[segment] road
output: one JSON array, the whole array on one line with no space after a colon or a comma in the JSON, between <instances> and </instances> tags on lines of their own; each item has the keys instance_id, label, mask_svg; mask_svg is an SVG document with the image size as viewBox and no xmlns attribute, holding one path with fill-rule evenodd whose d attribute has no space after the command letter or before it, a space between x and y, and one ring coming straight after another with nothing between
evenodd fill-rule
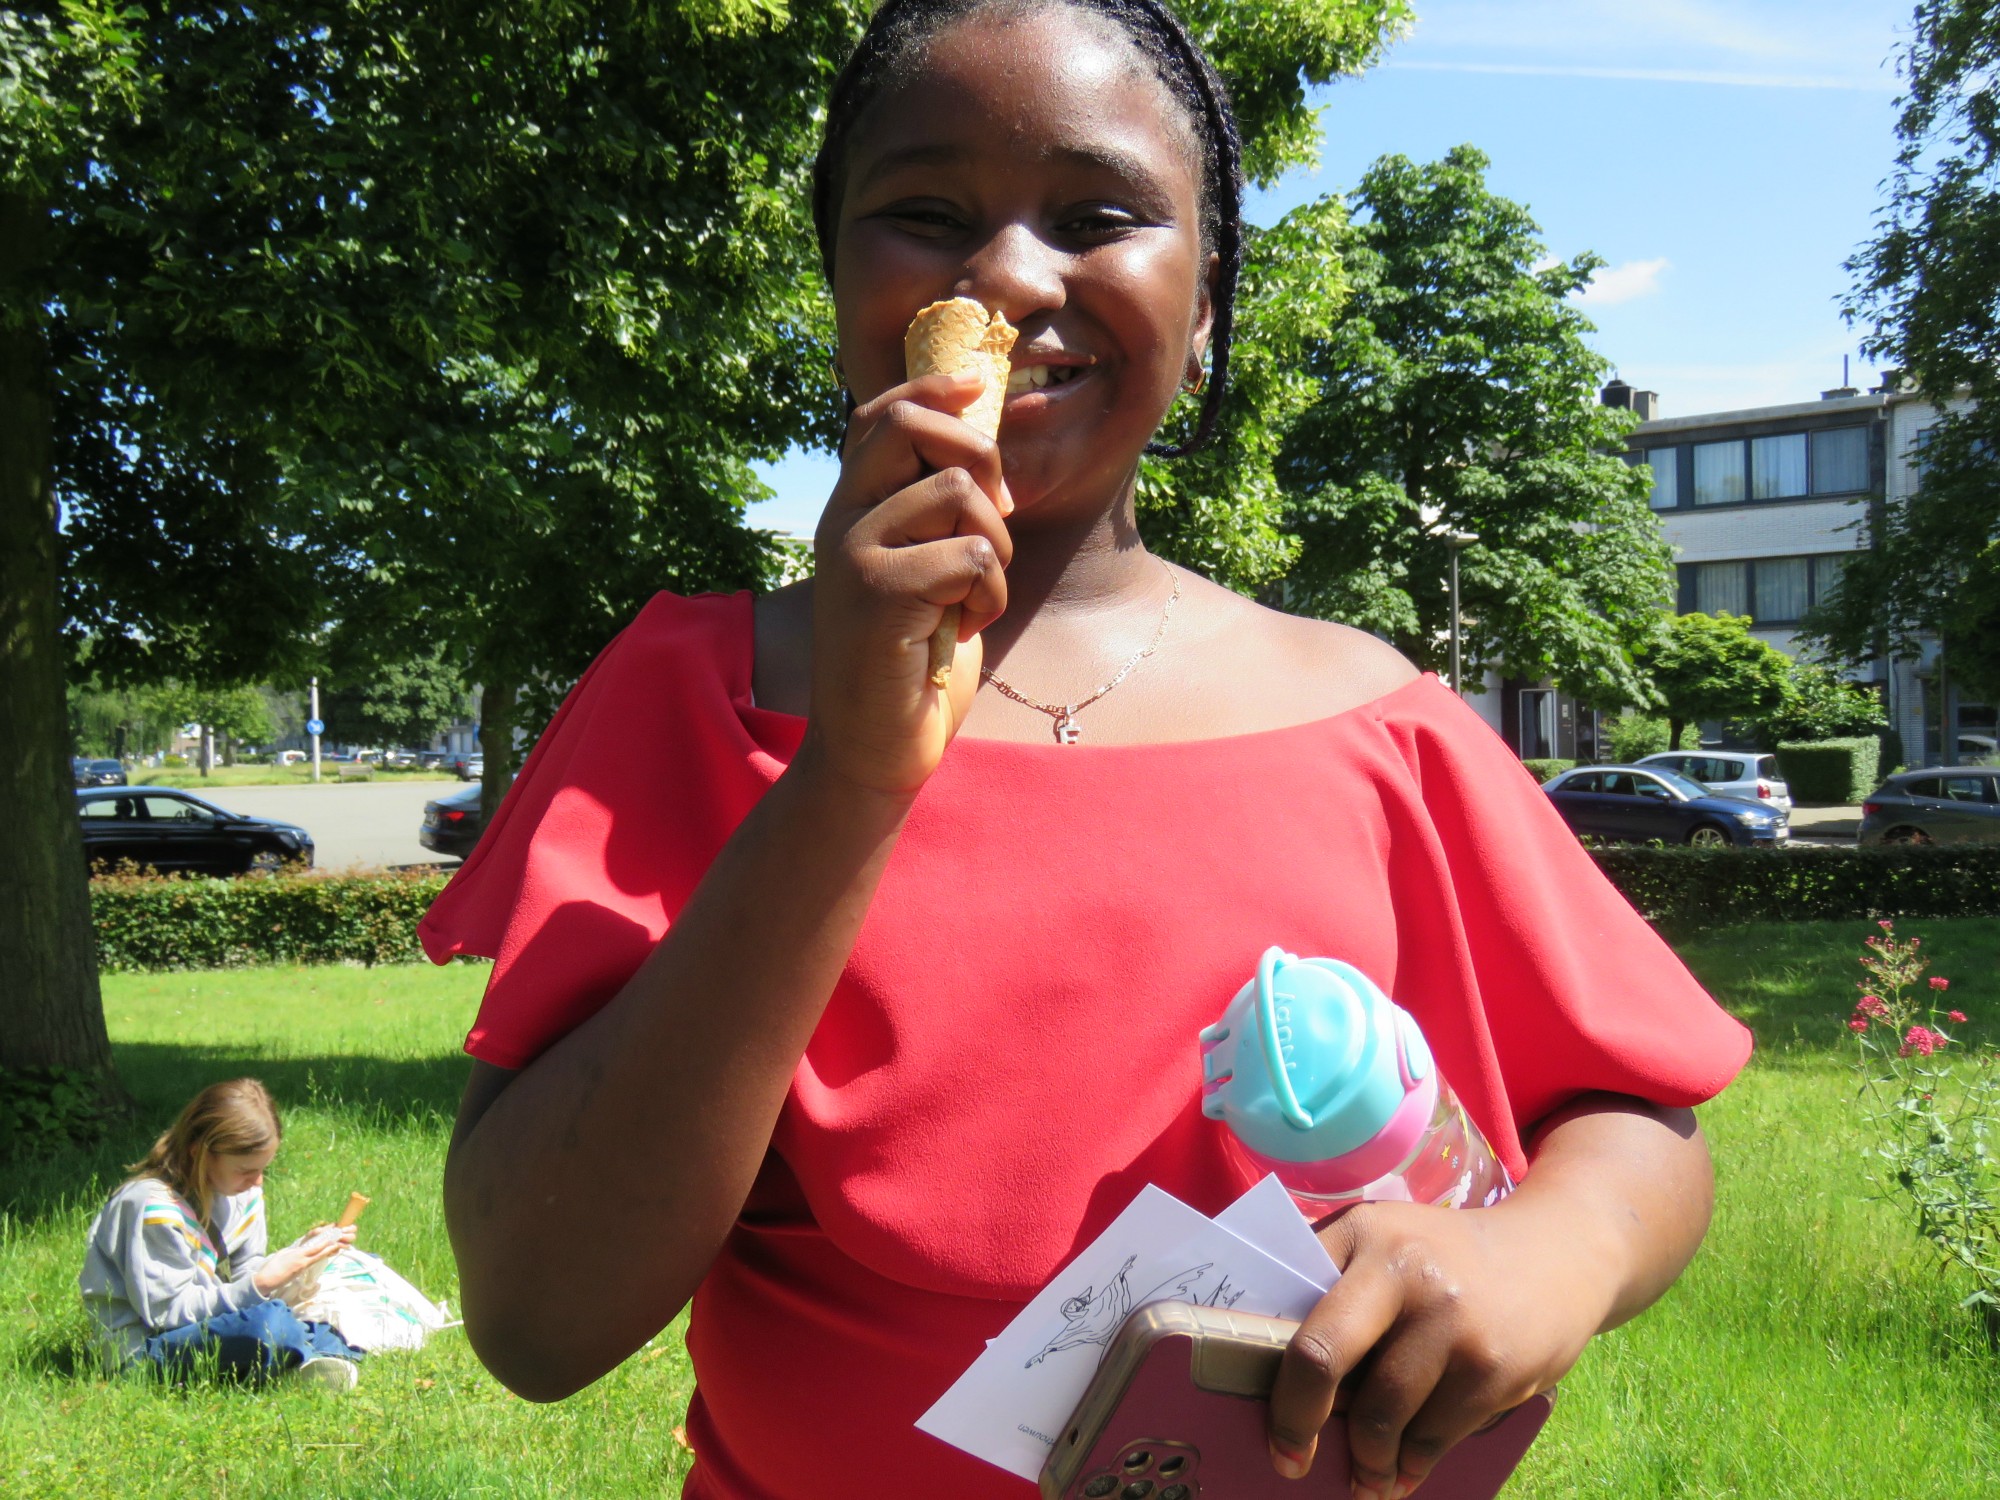
<instances>
[{"instance_id":1,"label":"road","mask_svg":"<svg viewBox=\"0 0 2000 1500\"><path fill-rule=\"evenodd\" d=\"M418 837L425 802L460 789L456 781L325 783L315 786L248 786L194 792L221 807L255 817L273 818L298 824L308 830L315 842L315 865L327 869L458 863L421 846Z\"/></svg>"}]
</instances>

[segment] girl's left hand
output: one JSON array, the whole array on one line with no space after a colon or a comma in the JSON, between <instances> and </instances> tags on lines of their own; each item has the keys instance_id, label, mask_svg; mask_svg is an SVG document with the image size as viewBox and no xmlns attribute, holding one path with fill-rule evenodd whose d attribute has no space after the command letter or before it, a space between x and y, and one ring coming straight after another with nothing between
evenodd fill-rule
<instances>
[{"instance_id":1,"label":"girl's left hand","mask_svg":"<svg viewBox=\"0 0 2000 1500\"><path fill-rule=\"evenodd\" d=\"M1301 1477L1310 1468L1319 1433L1331 1416L1344 1411L1356 1500L1390 1500L1411 1493L1450 1447L1508 1409L1558 1383L1605 1320L1616 1294L1608 1276L1593 1276L1589 1257L1523 1202L1470 1211L1393 1202L1357 1205L1321 1231L1319 1237L1344 1274L1303 1322L1287 1349L1270 1400L1270 1440L1274 1465L1287 1477Z\"/></svg>"}]
</instances>

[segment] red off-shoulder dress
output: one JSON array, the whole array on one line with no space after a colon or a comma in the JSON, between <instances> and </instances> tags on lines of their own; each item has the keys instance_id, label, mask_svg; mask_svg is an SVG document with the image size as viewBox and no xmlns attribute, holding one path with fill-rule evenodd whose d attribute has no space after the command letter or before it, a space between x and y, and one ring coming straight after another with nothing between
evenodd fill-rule
<instances>
[{"instance_id":1,"label":"red off-shoulder dress","mask_svg":"<svg viewBox=\"0 0 2000 1500\"><path fill-rule=\"evenodd\" d=\"M1212 1214L1244 1188L1199 1110L1197 1031L1217 1017L1267 945L1354 962L1417 1016L1445 1073L1517 1178L1524 1132L1578 1093L1602 1089L1678 1106L1711 1098L1742 1066L1751 1042L1595 868L1521 765L1455 694L1427 676L1353 711L1293 727L1208 741L1100 747L958 739L918 799L842 977L799 1066L753 1191L693 1302L689 1340L698 1385L686 1422L697 1460L685 1493L706 1500L865 1500L923 1492L970 1500L1028 1500L1032 1487L918 1432L913 1424L1041 1285L1151 1181ZM534 750L493 825L424 921L421 938L434 961L467 952L497 960L466 1051L517 1070L615 994L666 932L723 843L796 752L804 721L753 706L751 598L658 596L593 664Z\"/></svg>"}]
</instances>

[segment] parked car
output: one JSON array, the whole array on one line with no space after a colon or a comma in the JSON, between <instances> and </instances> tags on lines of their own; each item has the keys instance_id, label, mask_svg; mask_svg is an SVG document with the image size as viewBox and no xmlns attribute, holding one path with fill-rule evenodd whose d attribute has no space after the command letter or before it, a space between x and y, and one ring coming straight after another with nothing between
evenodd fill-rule
<instances>
[{"instance_id":1,"label":"parked car","mask_svg":"<svg viewBox=\"0 0 2000 1500\"><path fill-rule=\"evenodd\" d=\"M456 753L450 762L459 779L469 781L479 779L483 774L483 752L472 751Z\"/></svg>"},{"instance_id":2,"label":"parked car","mask_svg":"<svg viewBox=\"0 0 2000 1500\"><path fill-rule=\"evenodd\" d=\"M287 866L310 867L315 849L310 833L297 825L232 813L187 792L152 788L128 788L116 790L88 789L75 792L86 854L93 867L113 865L124 860L163 871L197 871L221 874L272 872Z\"/></svg>"},{"instance_id":3,"label":"parked car","mask_svg":"<svg viewBox=\"0 0 2000 1500\"><path fill-rule=\"evenodd\" d=\"M276 758L276 763L280 765L290 765L302 763L309 759L307 751L292 749L279 752Z\"/></svg>"},{"instance_id":4,"label":"parked car","mask_svg":"<svg viewBox=\"0 0 2000 1500\"><path fill-rule=\"evenodd\" d=\"M1658 767L1616 765L1583 767L1560 774L1543 785L1545 791L1572 829L1579 834L1624 841L1660 841L1705 847L1773 845L1790 839L1788 814L1762 801L1715 794L1699 783Z\"/></svg>"},{"instance_id":5,"label":"parked car","mask_svg":"<svg viewBox=\"0 0 2000 1500\"><path fill-rule=\"evenodd\" d=\"M440 853L462 858L469 855L483 832L480 782L474 782L425 804L419 838L424 847Z\"/></svg>"},{"instance_id":6,"label":"parked car","mask_svg":"<svg viewBox=\"0 0 2000 1500\"><path fill-rule=\"evenodd\" d=\"M424 750L417 753L417 764L420 769L436 769L444 767L450 758L450 753L442 750Z\"/></svg>"},{"instance_id":7,"label":"parked car","mask_svg":"<svg viewBox=\"0 0 2000 1500\"><path fill-rule=\"evenodd\" d=\"M100 786L123 786L128 784L128 778L122 763L114 759L89 759L79 758L73 762L73 779L76 787L81 788Z\"/></svg>"},{"instance_id":8,"label":"parked car","mask_svg":"<svg viewBox=\"0 0 2000 1500\"><path fill-rule=\"evenodd\" d=\"M1702 784L1714 793L1766 802L1789 815L1793 808L1787 783L1783 780L1775 756L1762 752L1718 751L1665 751L1639 758L1632 764L1665 769Z\"/></svg>"},{"instance_id":9,"label":"parked car","mask_svg":"<svg viewBox=\"0 0 2000 1500\"><path fill-rule=\"evenodd\" d=\"M1863 845L1883 843L1948 843L2000 840L2000 767L1962 767L1910 770L1890 777L1865 800L1856 842Z\"/></svg>"}]
</instances>

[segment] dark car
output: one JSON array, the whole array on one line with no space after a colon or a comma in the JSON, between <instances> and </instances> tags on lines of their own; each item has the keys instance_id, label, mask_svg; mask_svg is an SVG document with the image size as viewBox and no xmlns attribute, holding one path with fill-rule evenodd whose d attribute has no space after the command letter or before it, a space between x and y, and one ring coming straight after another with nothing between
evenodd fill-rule
<instances>
[{"instance_id":1,"label":"dark car","mask_svg":"<svg viewBox=\"0 0 2000 1500\"><path fill-rule=\"evenodd\" d=\"M426 803L419 838L424 847L437 852L462 858L469 855L483 831L481 804L481 783L475 781L447 795Z\"/></svg>"},{"instance_id":2,"label":"dark car","mask_svg":"<svg viewBox=\"0 0 2000 1500\"><path fill-rule=\"evenodd\" d=\"M1712 793L1699 783L1656 767L1588 766L1563 773L1544 784L1544 790L1576 833L1620 841L1659 841L1705 847L1771 845L1789 840L1788 816L1765 803Z\"/></svg>"},{"instance_id":3,"label":"dark car","mask_svg":"<svg viewBox=\"0 0 2000 1500\"><path fill-rule=\"evenodd\" d=\"M310 867L315 849L310 834L296 825L232 813L185 792L152 788L123 788L115 790L79 790L75 795L87 856L94 867L115 865L126 860L164 872L183 871L228 874L275 871L286 866Z\"/></svg>"},{"instance_id":4,"label":"dark car","mask_svg":"<svg viewBox=\"0 0 2000 1500\"><path fill-rule=\"evenodd\" d=\"M448 752L441 750L424 750L417 753L417 764L420 769L437 769L446 765L450 757Z\"/></svg>"},{"instance_id":5,"label":"dark car","mask_svg":"<svg viewBox=\"0 0 2000 1500\"><path fill-rule=\"evenodd\" d=\"M78 788L101 786L124 786L129 782L122 763L114 759L90 759L78 758L73 763L73 784Z\"/></svg>"},{"instance_id":6,"label":"dark car","mask_svg":"<svg viewBox=\"0 0 2000 1500\"><path fill-rule=\"evenodd\" d=\"M1950 843L2000 840L2000 768L1959 766L1909 771L1890 777L1865 800L1856 842L1861 844L1892 843Z\"/></svg>"}]
</instances>

